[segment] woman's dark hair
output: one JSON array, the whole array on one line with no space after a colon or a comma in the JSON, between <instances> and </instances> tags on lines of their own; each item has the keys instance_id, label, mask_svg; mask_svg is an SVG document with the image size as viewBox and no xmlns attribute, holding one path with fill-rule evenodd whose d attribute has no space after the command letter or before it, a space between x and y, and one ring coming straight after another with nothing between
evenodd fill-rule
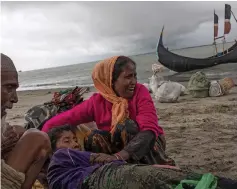
<instances>
[{"instance_id":1,"label":"woman's dark hair","mask_svg":"<svg viewBox=\"0 0 237 189\"><path fill-rule=\"evenodd\" d=\"M125 56L119 56L114 66L114 68L112 76L112 83L114 83L116 81L123 70L124 67L130 62L134 64L136 67L136 63L131 59Z\"/></svg>"},{"instance_id":2,"label":"woman's dark hair","mask_svg":"<svg viewBox=\"0 0 237 189\"><path fill-rule=\"evenodd\" d=\"M51 129L48 133L49 139L50 137L52 151L54 152L56 149L56 144L59 139L62 135L63 132L66 131L70 131L74 133L75 131L71 125L65 125L57 127Z\"/></svg>"}]
</instances>

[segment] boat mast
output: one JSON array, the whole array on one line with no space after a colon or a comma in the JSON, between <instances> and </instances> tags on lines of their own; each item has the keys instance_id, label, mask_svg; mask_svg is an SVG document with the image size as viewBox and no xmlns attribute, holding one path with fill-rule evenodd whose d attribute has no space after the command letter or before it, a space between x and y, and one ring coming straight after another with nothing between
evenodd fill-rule
<instances>
[{"instance_id":1,"label":"boat mast","mask_svg":"<svg viewBox=\"0 0 237 189\"><path fill-rule=\"evenodd\" d=\"M224 28L223 41L222 39L223 45L223 56L224 54L225 48L224 47L225 41L226 43L225 36L226 32L225 31L225 27L226 27L224 23ZM226 3L225 5L225 10L224 8L225 18L226 16ZM226 23L226 20L225 21ZM228 53L228 52L227 51L227 53Z\"/></svg>"},{"instance_id":2,"label":"boat mast","mask_svg":"<svg viewBox=\"0 0 237 189\"><path fill-rule=\"evenodd\" d=\"M215 49L216 53L214 53L214 55L218 53L216 43L216 38L218 35L218 17L215 13L215 9L214 12L214 40L213 44L215 45Z\"/></svg>"},{"instance_id":3,"label":"boat mast","mask_svg":"<svg viewBox=\"0 0 237 189\"><path fill-rule=\"evenodd\" d=\"M218 26L219 22L218 24L219 19L218 15L215 13L215 9L214 12L214 42L215 46L216 54L213 54L218 56L218 51L216 43L216 40L221 39L223 38L222 42L223 40L223 52L224 54L224 49L225 35L221 36L218 37L218 28L219 30Z\"/></svg>"},{"instance_id":4,"label":"boat mast","mask_svg":"<svg viewBox=\"0 0 237 189\"><path fill-rule=\"evenodd\" d=\"M231 10L231 6L229 4L225 4L225 14L224 29L224 33L223 37L224 35L223 44L223 55L224 53L224 43L226 43L225 36L225 35L230 33L231 27L230 18L231 20L231 13L233 14ZM228 49L227 50L228 52Z\"/></svg>"}]
</instances>

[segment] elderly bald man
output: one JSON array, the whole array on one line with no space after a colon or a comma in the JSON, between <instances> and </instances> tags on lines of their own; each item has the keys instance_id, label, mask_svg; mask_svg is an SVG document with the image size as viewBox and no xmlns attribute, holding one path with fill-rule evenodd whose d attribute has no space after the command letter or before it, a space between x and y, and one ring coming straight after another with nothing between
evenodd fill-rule
<instances>
[{"instance_id":1,"label":"elderly bald man","mask_svg":"<svg viewBox=\"0 0 237 189\"><path fill-rule=\"evenodd\" d=\"M13 104L18 102L18 99L16 90L19 86L18 79L18 74L14 65L13 61L7 56L1 53L1 122L2 120L1 129L2 133L1 140L1 153L2 157L1 162L1 176L1 189L30 189L35 181L45 162L48 157L49 153L51 152L50 141L47 134L42 132L35 129L31 129L26 131L23 127L19 126L12 126L5 122L5 118L7 114L5 109L11 109L13 106Z\"/></svg>"}]
</instances>

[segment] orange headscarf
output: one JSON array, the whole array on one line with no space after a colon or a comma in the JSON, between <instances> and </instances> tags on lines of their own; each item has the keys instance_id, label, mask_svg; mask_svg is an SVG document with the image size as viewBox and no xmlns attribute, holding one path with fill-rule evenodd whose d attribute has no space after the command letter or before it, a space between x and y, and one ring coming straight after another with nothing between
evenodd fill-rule
<instances>
[{"instance_id":1,"label":"orange headscarf","mask_svg":"<svg viewBox=\"0 0 237 189\"><path fill-rule=\"evenodd\" d=\"M118 97L115 93L112 87L112 76L114 68L115 63L117 60L119 56L115 56L110 58L109 58L99 62L95 66L92 73L92 77L94 84L95 87L98 91L105 99L113 104L112 109L112 116L111 133L113 133L115 129L115 126L119 123L123 123L128 116L129 116L128 111L128 104L127 100L121 97Z\"/></svg>"}]
</instances>

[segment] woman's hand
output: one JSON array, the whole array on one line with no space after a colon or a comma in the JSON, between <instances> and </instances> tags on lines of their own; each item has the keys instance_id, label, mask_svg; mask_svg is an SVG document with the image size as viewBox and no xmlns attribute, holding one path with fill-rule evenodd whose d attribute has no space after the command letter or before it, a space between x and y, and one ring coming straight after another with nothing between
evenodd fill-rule
<instances>
[{"instance_id":1,"label":"woman's hand","mask_svg":"<svg viewBox=\"0 0 237 189\"><path fill-rule=\"evenodd\" d=\"M103 163L101 164L109 163L113 161L117 160L119 159L115 156L113 155L103 154L105 153L100 153L96 154L92 153L90 158L90 162L93 164L98 163Z\"/></svg>"},{"instance_id":2,"label":"woman's hand","mask_svg":"<svg viewBox=\"0 0 237 189\"><path fill-rule=\"evenodd\" d=\"M127 151L123 150L121 150L118 154L117 152L117 157L118 155L120 161L121 160L127 161L130 157L129 153Z\"/></svg>"}]
</instances>

